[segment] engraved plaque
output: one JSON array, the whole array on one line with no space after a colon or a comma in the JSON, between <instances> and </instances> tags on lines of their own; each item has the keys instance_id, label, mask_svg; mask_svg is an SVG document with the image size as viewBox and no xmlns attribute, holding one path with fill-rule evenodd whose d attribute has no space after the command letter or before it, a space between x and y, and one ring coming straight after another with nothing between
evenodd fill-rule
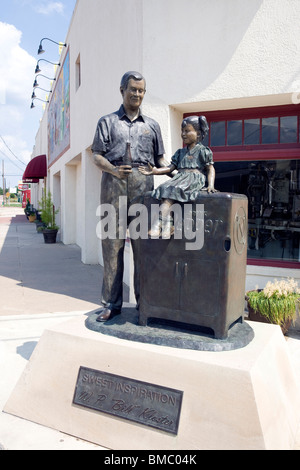
<instances>
[{"instance_id":1,"label":"engraved plaque","mask_svg":"<svg viewBox=\"0 0 300 470\"><path fill-rule=\"evenodd\" d=\"M183 392L181 391L112 374L80 366L73 401L74 404L89 408L121 418L133 421L151 427L157 428L168 433L177 434L179 422Z\"/></svg>"}]
</instances>

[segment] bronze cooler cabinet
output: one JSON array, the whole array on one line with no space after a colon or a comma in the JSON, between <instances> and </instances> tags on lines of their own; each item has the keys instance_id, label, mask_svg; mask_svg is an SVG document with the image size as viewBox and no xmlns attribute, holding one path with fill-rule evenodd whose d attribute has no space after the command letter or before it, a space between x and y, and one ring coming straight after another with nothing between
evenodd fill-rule
<instances>
[{"instance_id":1,"label":"bronze cooler cabinet","mask_svg":"<svg viewBox=\"0 0 300 470\"><path fill-rule=\"evenodd\" d=\"M192 240L180 239L151 239L141 240L141 279L139 324L146 326L149 318L163 319L212 329L215 339L225 339L228 335L228 328L237 321L243 322L244 308L247 246L247 217L248 201L246 196L232 193L218 193L212 194L202 193L193 204L193 217L195 217L195 204L204 204L204 243L201 249L186 249L186 243ZM157 200L148 197L144 200L150 215L151 209L151 204L158 204Z\"/></svg>"}]
</instances>

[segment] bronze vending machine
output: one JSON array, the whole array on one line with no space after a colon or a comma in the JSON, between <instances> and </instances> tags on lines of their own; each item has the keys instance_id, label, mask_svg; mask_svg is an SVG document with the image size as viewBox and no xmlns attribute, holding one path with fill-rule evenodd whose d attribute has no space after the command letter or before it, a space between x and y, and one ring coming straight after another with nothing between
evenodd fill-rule
<instances>
[{"instance_id":1,"label":"bronze vending machine","mask_svg":"<svg viewBox=\"0 0 300 470\"><path fill-rule=\"evenodd\" d=\"M202 192L192 206L191 211L195 237L194 243L190 232L187 240L187 225L192 223L185 215L186 203L181 204L182 216L181 232L176 230L174 235L169 239L141 239L141 279L139 325L147 325L149 318L169 320L189 325L210 328L215 338L224 339L228 336L228 329L237 321L243 322L244 310L247 246L247 223L248 199L244 195L220 192L212 194ZM151 208L160 202L146 196L145 203L150 218ZM175 227L178 222L175 216ZM201 244L201 233L203 238Z\"/></svg>"}]
</instances>

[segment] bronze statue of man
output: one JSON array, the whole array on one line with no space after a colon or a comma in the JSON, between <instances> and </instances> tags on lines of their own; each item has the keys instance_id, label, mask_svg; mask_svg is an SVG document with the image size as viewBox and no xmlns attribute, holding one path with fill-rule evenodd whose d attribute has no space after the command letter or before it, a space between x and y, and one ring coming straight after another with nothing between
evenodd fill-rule
<instances>
[{"instance_id":1,"label":"bronze statue of man","mask_svg":"<svg viewBox=\"0 0 300 470\"><path fill-rule=\"evenodd\" d=\"M141 106L146 90L146 83L144 78L139 72L131 71L124 74L121 80L120 90L123 98L123 103L117 111L102 117L98 122L92 147L94 163L102 170L101 191L101 204L111 204L116 210L116 238L107 237L102 239L102 246L104 270L101 302L103 306L98 315L97 321L105 321L121 313L122 304L125 238L119 234L125 227L120 227L119 214L119 206L120 196L127 196L127 215L130 205L135 203L147 192L153 190L153 176L149 177L143 174L137 169L141 166L166 166L163 159L164 149L159 123L141 113ZM134 261L134 288L137 305L139 305L139 240L131 239ZM130 224L130 220L127 216L127 228Z\"/></svg>"}]
</instances>

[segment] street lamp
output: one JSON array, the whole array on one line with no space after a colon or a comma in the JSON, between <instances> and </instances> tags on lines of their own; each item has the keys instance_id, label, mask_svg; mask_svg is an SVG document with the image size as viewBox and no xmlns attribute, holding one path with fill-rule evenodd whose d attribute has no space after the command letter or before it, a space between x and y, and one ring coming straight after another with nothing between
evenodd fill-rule
<instances>
[{"instance_id":1,"label":"street lamp","mask_svg":"<svg viewBox=\"0 0 300 470\"><path fill-rule=\"evenodd\" d=\"M36 66L35 73L36 74L37 74L42 71L41 70L39 67L39 62L41 61L45 61L53 65L60 66L60 63L54 63L44 59L39 59Z\"/></svg>"},{"instance_id":2,"label":"street lamp","mask_svg":"<svg viewBox=\"0 0 300 470\"><path fill-rule=\"evenodd\" d=\"M37 86L38 87L33 87L36 89L38 88L48 93L52 93L52 90L46 90L42 88ZM32 94L31 98L34 99L36 98L35 91L35 89Z\"/></svg>"},{"instance_id":3,"label":"street lamp","mask_svg":"<svg viewBox=\"0 0 300 470\"><path fill-rule=\"evenodd\" d=\"M33 84L33 88L35 88L39 86L38 82L37 81L37 77L40 76L41 76L48 79L52 81L56 81L56 78L51 78L41 74L38 74L38 76L37 74Z\"/></svg>"},{"instance_id":4,"label":"street lamp","mask_svg":"<svg viewBox=\"0 0 300 470\"><path fill-rule=\"evenodd\" d=\"M45 40L51 41L52 42L60 46L65 47L67 46L67 44L60 42L59 43L49 38L43 38L40 42L40 44L38 50L38 55L44 53L45 51L42 46L42 42Z\"/></svg>"},{"instance_id":5,"label":"street lamp","mask_svg":"<svg viewBox=\"0 0 300 470\"><path fill-rule=\"evenodd\" d=\"M35 97L32 99L32 100L30 108L33 109L35 106L33 100L37 99L37 100L47 103L49 103L49 100L45 101L47 100L43 100L39 98Z\"/></svg>"}]
</instances>

